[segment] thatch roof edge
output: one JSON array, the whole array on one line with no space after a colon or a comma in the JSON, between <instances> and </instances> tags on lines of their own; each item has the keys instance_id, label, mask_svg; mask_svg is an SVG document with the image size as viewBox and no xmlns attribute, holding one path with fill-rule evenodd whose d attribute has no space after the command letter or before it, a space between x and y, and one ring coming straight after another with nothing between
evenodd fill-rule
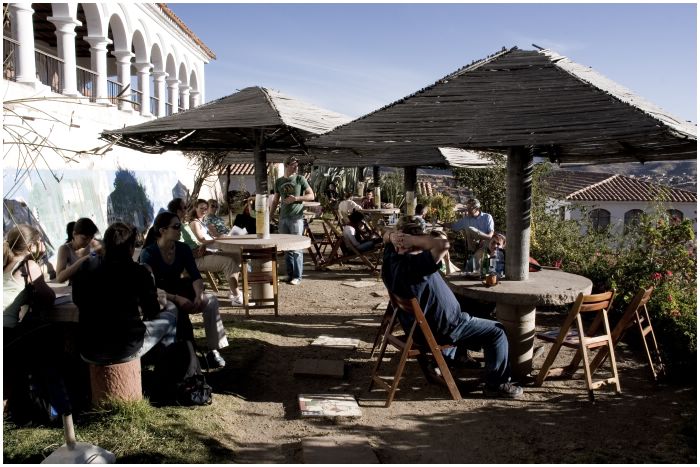
<instances>
[{"instance_id":1,"label":"thatch roof edge","mask_svg":"<svg viewBox=\"0 0 700 467\"><path fill-rule=\"evenodd\" d=\"M615 82L589 67L575 62L549 49L541 49L539 53L546 56L556 66L571 75L609 94L618 100L631 106L643 112L647 115L661 122L675 132L680 137L685 137L697 140L697 125L683 120L672 115L651 102L635 94L630 90Z\"/></svg>"}]
</instances>

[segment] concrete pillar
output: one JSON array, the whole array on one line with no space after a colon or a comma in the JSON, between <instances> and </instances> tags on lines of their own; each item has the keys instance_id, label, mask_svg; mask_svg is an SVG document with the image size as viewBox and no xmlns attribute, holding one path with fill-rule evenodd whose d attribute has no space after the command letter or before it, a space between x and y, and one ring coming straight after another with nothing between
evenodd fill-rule
<instances>
[{"instance_id":1,"label":"concrete pillar","mask_svg":"<svg viewBox=\"0 0 700 467\"><path fill-rule=\"evenodd\" d=\"M189 106L190 86L186 84L180 84L179 87L180 97L180 101L182 105L183 110L188 110Z\"/></svg>"},{"instance_id":2,"label":"concrete pillar","mask_svg":"<svg viewBox=\"0 0 700 467\"><path fill-rule=\"evenodd\" d=\"M199 91L195 90L191 90L190 93L190 107L192 108L196 107L200 105L200 95Z\"/></svg>"},{"instance_id":3,"label":"concrete pillar","mask_svg":"<svg viewBox=\"0 0 700 467\"><path fill-rule=\"evenodd\" d=\"M417 179L417 167L404 167L404 185L406 193L406 209L405 214L409 215L413 215L415 211L416 201L415 195Z\"/></svg>"},{"instance_id":4,"label":"concrete pillar","mask_svg":"<svg viewBox=\"0 0 700 467\"><path fill-rule=\"evenodd\" d=\"M165 80L168 75L166 72L160 71L153 71L154 83L154 87L155 95L158 99L157 117L162 117L166 115L165 106L167 100L167 96L165 84Z\"/></svg>"},{"instance_id":5,"label":"concrete pillar","mask_svg":"<svg viewBox=\"0 0 700 467\"><path fill-rule=\"evenodd\" d=\"M83 23L69 17L48 17L47 20L55 25L56 30L58 57L63 60L63 81L61 90L61 94L75 96L79 95L77 88L77 77L76 58L75 41L76 35L75 28Z\"/></svg>"},{"instance_id":6,"label":"concrete pillar","mask_svg":"<svg viewBox=\"0 0 700 467\"><path fill-rule=\"evenodd\" d=\"M107 67L107 47L112 41L106 37L100 36L85 36L84 40L90 44L91 60L91 68L97 75L96 82L95 95L98 103L108 103L107 78L108 78Z\"/></svg>"},{"instance_id":7,"label":"concrete pillar","mask_svg":"<svg viewBox=\"0 0 700 467\"><path fill-rule=\"evenodd\" d=\"M509 348L509 359L513 376L519 378L528 375L532 371L533 351L535 335L535 320L536 310L534 306L530 305L525 305L519 306L500 303L496 303L496 317L503 326L508 338Z\"/></svg>"},{"instance_id":8,"label":"concrete pillar","mask_svg":"<svg viewBox=\"0 0 700 467\"><path fill-rule=\"evenodd\" d=\"M33 21L32 16L34 11L29 3L24 4L12 3L8 7L11 16L11 20L14 34L14 39L19 42L16 49L17 56L17 69L15 75L16 82L30 83L34 84L37 82L36 75L36 67L34 49L34 38Z\"/></svg>"},{"instance_id":9,"label":"concrete pillar","mask_svg":"<svg viewBox=\"0 0 700 467\"><path fill-rule=\"evenodd\" d=\"M506 279L510 280L523 281L529 278L530 231L531 219L531 191L533 167L533 158L529 150L523 147L510 147L508 153L506 167L507 171L506 178L506 224L508 236L508 252L506 256Z\"/></svg>"},{"instance_id":10,"label":"concrete pillar","mask_svg":"<svg viewBox=\"0 0 700 467\"><path fill-rule=\"evenodd\" d=\"M150 110L150 70L153 66L152 64L147 62L148 63L134 63L138 76L138 81L139 89L141 92L141 105L140 114L145 117L153 116Z\"/></svg>"},{"instance_id":11,"label":"concrete pillar","mask_svg":"<svg viewBox=\"0 0 700 467\"><path fill-rule=\"evenodd\" d=\"M117 64L117 75L122 91L128 86L130 90L131 78L131 60L134 55L131 51L115 51L111 54L116 58ZM121 96L118 106L119 110L125 110L132 111L133 108L130 102L131 100L131 91L126 91Z\"/></svg>"},{"instance_id":12,"label":"concrete pillar","mask_svg":"<svg viewBox=\"0 0 700 467\"><path fill-rule=\"evenodd\" d=\"M178 111L179 86L180 82L177 78L170 78L166 80L169 91L169 102L171 106L171 110L173 114L177 113Z\"/></svg>"}]
</instances>

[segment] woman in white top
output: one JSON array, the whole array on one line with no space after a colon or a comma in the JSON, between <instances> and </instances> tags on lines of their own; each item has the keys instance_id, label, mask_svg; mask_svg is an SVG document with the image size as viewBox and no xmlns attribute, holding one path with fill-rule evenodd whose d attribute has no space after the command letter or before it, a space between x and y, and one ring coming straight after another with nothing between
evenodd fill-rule
<instances>
[{"instance_id":1,"label":"woman in white top","mask_svg":"<svg viewBox=\"0 0 700 467\"><path fill-rule=\"evenodd\" d=\"M352 200L352 193L348 191L344 195L344 200L338 203L338 212L341 219L343 223L348 223L349 219L349 216L352 212L361 210L363 208L358 204Z\"/></svg>"},{"instance_id":2,"label":"woman in white top","mask_svg":"<svg viewBox=\"0 0 700 467\"><path fill-rule=\"evenodd\" d=\"M201 270L210 271L220 271L225 273L228 277L230 291L229 298L233 306L243 306L243 297L238 287L238 271L240 271L240 255L232 254L224 254L215 249L211 248L215 240L210 235L207 227L203 221L208 212L209 207L207 201L202 199L198 199L189 215L190 220L189 225L190 229L194 235L196 240L199 244L207 247L206 255L199 260L197 265Z\"/></svg>"},{"instance_id":3,"label":"woman in white top","mask_svg":"<svg viewBox=\"0 0 700 467\"><path fill-rule=\"evenodd\" d=\"M364 217L362 213L355 211L350 214L349 219L349 223L343 227L343 231L344 241L347 247L353 247L361 252L366 252L375 248L375 246L382 242L382 239L378 237L373 237L363 229L364 225Z\"/></svg>"},{"instance_id":4,"label":"woman in white top","mask_svg":"<svg viewBox=\"0 0 700 467\"><path fill-rule=\"evenodd\" d=\"M102 250L102 244L98 241L94 240L94 236L98 232L98 228L90 218L80 218L75 222L68 223L66 232L68 237L66 243L60 246L57 253L56 276L56 281L61 282L70 281L71 277L78 271L83 262L87 261L91 255L101 254Z\"/></svg>"}]
</instances>

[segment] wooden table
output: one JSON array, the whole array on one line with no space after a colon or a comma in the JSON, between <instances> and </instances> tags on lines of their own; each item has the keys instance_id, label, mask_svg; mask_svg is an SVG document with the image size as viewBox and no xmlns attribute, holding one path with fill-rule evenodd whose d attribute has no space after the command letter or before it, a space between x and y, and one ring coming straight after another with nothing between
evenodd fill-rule
<instances>
[{"instance_id":1,"label":"wooden table","mask_svg":"<svg viewBox=\"0 0 700 467\"><path fill-rule=\"evenodd\" d=\"M267 239L259 238L255 235L245 235L226 237L222 236L215 239L213 246L220 249L225 252L240 253L241 248L250 249L256 249L267 248L275 246L278 251L286 251L303 250L311 247L311 241L309 237L303 235L283 234L270 234L270 238ZM256 284L254 289L256 295L266 298L273 298L272 286L263 284ZM254 261L252 265L255 272L270 271L272 267L271 262L262 262Z\"/></svg>"},{"instance_id":2,"label":"wooden table","mask_svg":"<svg viewBox=\"0 0 700 467\"><path fill-rule=\"evenodd\" d=\"M460 273L446 277L446 281L455 294L459 294L470 298L496 303L496 317L503 325L508 336L510 361L514 376L526 376L531 372L535 334L535 312L537 306L552 305L566 305L574 302L579 293L590 294L592 289L592 282L585 277L556 270L543 269L537 272L532 272L526 281L511 281L503 280L496 286L486 287L480 279L470 279Z\"/></svg>"},{"instance_id":3,"label":"wooden table","mask_svg":"<svg viewBox=\"0 0 700 467\"><path fill-rule=\"evenodd\" d=\"M379 231L378 226L378 221L383 218L386 218L390 216L395 215L400 213L400 208L373 208L371 209L362 209L358 211L367 215L371 227L375 230Z\"/></svg>"}]
</instances>

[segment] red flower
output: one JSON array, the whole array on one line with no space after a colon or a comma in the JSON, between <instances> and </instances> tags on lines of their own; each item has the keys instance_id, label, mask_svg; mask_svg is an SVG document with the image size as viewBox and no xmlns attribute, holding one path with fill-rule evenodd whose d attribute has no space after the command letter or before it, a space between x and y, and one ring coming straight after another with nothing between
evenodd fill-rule
<instances>
[{"instance_id":1,"label":"red flower","mask_svg":"<svg viewBox=\"0 0 700 467\"><path fill-rule=\"evenodd\" d=\"M667 277L668 275L669 277L673 275L673 272L671 270L667 270L666 273Z\"/></svg>"},{"instance_id":2,"label":"red flower","mask_svg":"<svg viewBox=\"0 0 700 467\"><path fill-rule=\"evenodd\" d=\"M656 272L651 275L651 278L656 281L661 279L662 277L662 275L658 272Z\"/></svg>"},{"instance_id":3,"label":"red flower","mask_svg":"<svg viewBox=\"0 0 700 467\"><path fill-rule=\"evenodd\" d=\"M669 294L668 297L668 301L671 302L673 301L673 299L672 295Z\"/></svg>"}]
</instances>

